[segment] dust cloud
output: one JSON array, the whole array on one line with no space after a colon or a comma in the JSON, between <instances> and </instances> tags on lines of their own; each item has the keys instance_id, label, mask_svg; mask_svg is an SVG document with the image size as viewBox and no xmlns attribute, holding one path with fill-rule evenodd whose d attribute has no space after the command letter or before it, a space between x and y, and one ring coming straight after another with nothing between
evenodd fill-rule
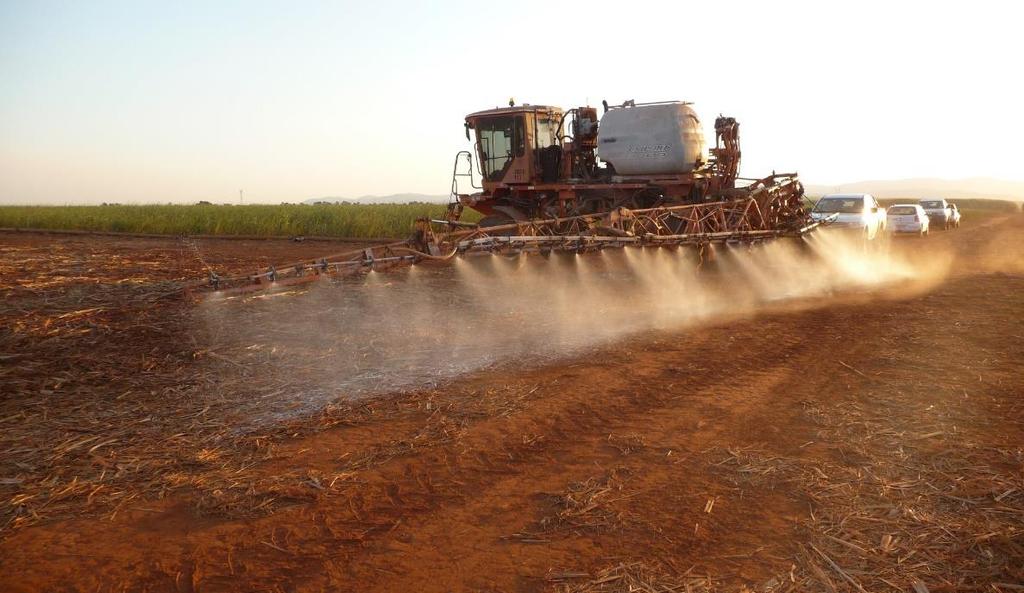
<instances>
[{"instance_id":1,"label":"dust cloud","mask_svg":"<svg viewBox=\"0 0 1024 593\"><path fill-rule=\"evenodd\" d=\"M926 266L912 261L883 242L865 245L862 240L836 232L820 232L804 239L782 240L754 246L717 246L701 269L694 248L610 249L584 256L569 253L472 256L444 265L418 265L386 272L372 271L364 277L317 283L313 288L249 297L207 301L196 310L205 346L229 372L242 368L258 379L276 380L280 393L260 396L288 403L279 413L290 414L316 408L333 400L435 386L476 369L540 364L565 358L640 332L672 330L753 313L778 303L811 307L827 305L833 295L883 286L919 283L944 276L949 259L930 257Z\"/></svg>"},{"instance_id":2,"label":"dust cloud","mask_svg":"<svg viewBox=\"0 0 1024 593\"><path fill-rule=\"evenodd\" d=\"M1017 230L1000 230L990 236L989 240L980 248L974 259L973 266L979 270L991 273L1024 274L1024 234Z\"/></svg>"}]
</instances>

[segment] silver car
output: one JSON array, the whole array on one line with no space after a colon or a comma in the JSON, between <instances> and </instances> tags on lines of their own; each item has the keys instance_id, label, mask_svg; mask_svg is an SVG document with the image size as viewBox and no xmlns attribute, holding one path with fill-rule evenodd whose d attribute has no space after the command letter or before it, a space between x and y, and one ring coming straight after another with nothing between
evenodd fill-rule
<instances>
[{"instance_id":1,"label":"silver car","mask_svg":"<svg viewBox=\"0 0 1024 593\"><path fill-rule=\"evenodd\" d=\"M920 205L916 204L897 204L889 207L887 212L888 218L888 227L889 231L895 234L900 233L912 233L921 236L926 236L929 232L929 218Z\"/></svg>"}]
</instances>

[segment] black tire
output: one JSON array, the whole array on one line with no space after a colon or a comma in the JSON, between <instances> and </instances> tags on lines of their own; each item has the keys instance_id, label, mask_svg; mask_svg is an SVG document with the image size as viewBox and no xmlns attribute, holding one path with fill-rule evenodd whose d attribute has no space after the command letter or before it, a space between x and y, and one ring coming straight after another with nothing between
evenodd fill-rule
<instances>
[{"instance_id":1,"label":"black tire","mask_svg":"<svg viewBox=\"0 0 1024 593\"><path fill-rule=\"evenodd\" d=\"M500 226L512 224L516 221L509 216L502 213L498 213L484 216L478 223L478 227L483 228ZM496 236L511 236L515 234L515 229L507 229L494 232L489 234Z\"/></svg>"}]
</instances>

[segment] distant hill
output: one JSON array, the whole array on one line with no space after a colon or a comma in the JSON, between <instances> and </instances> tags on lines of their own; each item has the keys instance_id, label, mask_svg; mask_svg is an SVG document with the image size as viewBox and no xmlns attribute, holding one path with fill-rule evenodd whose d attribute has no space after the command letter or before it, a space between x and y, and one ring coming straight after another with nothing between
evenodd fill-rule
<instances>
[{"instance_id":1,"label":"distant hill","mask_svg":"<svg viewBox=\"0 0 1024 593\"><path fill-rule=\"evenodd\" d=\"M414 193L401 193L381 196L371 195L367 195L354 198L330 197L313 198L305 200L303 203L309 204L326 203L341 203L346 202L350 203L373 204L391 204L417 202L434 203L447 203L449 199L449 195L434 195Z\"/></svg>"},{"instance_id":2,"label":"distant hill","mask_svg":"<svg viewBox=\"0 0 1024 593\"><path fill-rule=\"evenodd\" d=\"M897 180L872 180L832 185L822 185L810 184L806 185L806 192L813 197L831 193L870 193L880 198L917 198L933 196L951 199L982 198L1024 201L1024 182L1001 180L989 178L970 178L955 180L931 178L914 178Z\"/></svg>"}]
</instances>

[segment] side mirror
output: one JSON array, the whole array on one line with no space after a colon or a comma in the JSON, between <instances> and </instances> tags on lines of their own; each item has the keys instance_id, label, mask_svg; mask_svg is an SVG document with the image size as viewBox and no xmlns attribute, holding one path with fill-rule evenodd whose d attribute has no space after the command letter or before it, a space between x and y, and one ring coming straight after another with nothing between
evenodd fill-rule
<instances>
[{"instance_id":1,"label":"side mirror","mask_svg":"<svg viewBox=\"0 0 1024 593\"><path fill-rule=\"evenodd\" d=\"M470 135L468 122L464 123L465 133L466 140L469 141L471 140Z\"/></svg>"}]
</instances>

